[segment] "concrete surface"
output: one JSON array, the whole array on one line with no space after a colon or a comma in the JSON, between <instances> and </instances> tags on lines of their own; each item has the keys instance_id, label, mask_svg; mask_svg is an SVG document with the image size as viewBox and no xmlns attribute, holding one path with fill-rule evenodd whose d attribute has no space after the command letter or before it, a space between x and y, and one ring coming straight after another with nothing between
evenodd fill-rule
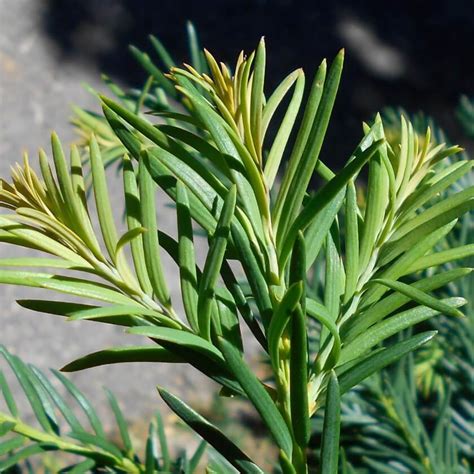
<instances>
[{"instance_id":1,"label":"concrete surface","mask_svg":"<svg viewBox=\"0 0 474 474\"><path fill-rule=\"evenodd\" d=\"M66 145L75 137L72 128L68 123L71 102L88 108L97 109L95 99L84 90L82 84L86 82L100 89L99 72L92 67L77 61L69 62L56 53L54 46L42 33L40 26L41 3L33 0L0 0L0 177L9 177L11 165L20 160L25 149L29 152L34 164L38 146L48 147L50 130L56 130ZM142 343L144 339L124 334L121 328L95 323L67 323L62 318L30 312L19 307L14 300L23 297L48 298L51 293L9 286L0 286L0 342L9 350L42 369L57 368L81 355L110 346ZM159 366L155 364L128 364L93 369L70 376L90 397L101 413L110 421L110 414L106 407L102 386L111 388L125 408L128 420L144 427L144 423L160 405L155 386L161 384L199 403L208 399L207 380L186 366ZM160 225L169 230L174 228L175 213L162 205L160 211ZM113 202L120 202L121 196L120 181L112 178L112 190ZM0 243L0 258L12 255L12 246ZM178 285L176 279L171 277L172 293L177 300ZM167 273L175 274L175 267L167 260ZM0 367L6 367L2 360ZM117 206L118 214L122 206ZM15 254L22 253L14 249Z\"/></svg>"}]
</instances>

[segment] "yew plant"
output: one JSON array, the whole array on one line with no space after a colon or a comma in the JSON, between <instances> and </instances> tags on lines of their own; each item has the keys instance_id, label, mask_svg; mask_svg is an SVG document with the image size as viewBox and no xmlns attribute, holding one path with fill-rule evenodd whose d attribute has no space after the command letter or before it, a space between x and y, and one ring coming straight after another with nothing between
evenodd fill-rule
<instances>
[{"instance_id":1,"label":"yew plant","mask_svg":"<svg viewBox=\"0 0 474 474\"><path fill-rule=\"evenodd\" d=\"M138 95L128 95L112 84L115 100L100 95L103 117L76 109L76 120L85 141L82 147L73 146L67 159L57 135L51 135L53 165L44 151L39 151L39 175L26 160L13 170L11 181L1 181L0 241L36 250L44 256L0 260L0 283L31 286L97 301L96 305L54 300L19 300L24 308L68 317L125 326L126 333L144 336L144 345L107 348L74 361L61 370L69 372L100 365L134 361L189 364L222 386L220 396L246 398L255 408L278 449L280 469L285 473L306 473L311 417L324 409L319 473L338 472L340 397L363 380L434 338L436 331L409 333L408 328L440 314L454 318L463 317L459 309L466 301L460 297L437 298L432 292L470 273L470 268L444 269L443 264L474 254L473 244L438 250L437 245L454 227L459 217L474 208L473 185L432 204L432 200L472 170L472 162L456 158L459 147L432 143L429 129L421 137L403 116L397 143L386 139L382 117L363 125L363 137L341 170L336 171L319 159L342 73L344 54L342 50L329 67L324 59L306 91L306 75L300 68L289 74L273 92L265 87L266 50L263 39L251 55L240 54L233 68L219 62L208 52L192 48L192 65L177 66L156 38L151 39L166 70L165 74L144 52L132 51L151 77ZM164 402L239 472L255 473L264 471L224 433L164 387L157 388ZM127 232L120 234L114 220L105 169L112 160L121 163ZM261 381L246 361L246 341L241 337L244 324L271 361L271 377ZM175 203L177 237L161 232L155 203L157 186ZM175 262L180 278L183 313L179 315L171 297L161 259L166 252ZM195 232L207 235L209 247L203 267L195 263ZM96 204L100 236L95 232L86 196L89 184ZM323 272L322 291L317 296L307 290L313 272ZM308 345L309 319L317 321L319 346ZM368 168L367 186L356 182L362 168ZM429 268L434 270L412 283L408 278ZM321 183L314 192L311 182L316 175Z\"/></svg>"}]
</instances>

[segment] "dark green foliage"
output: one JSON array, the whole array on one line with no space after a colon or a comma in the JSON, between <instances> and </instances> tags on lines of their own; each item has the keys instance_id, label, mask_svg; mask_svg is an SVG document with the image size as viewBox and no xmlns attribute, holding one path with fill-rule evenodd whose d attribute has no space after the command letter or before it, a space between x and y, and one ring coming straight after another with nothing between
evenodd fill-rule
<instances>
[{"instance_id":1,"label":"dark green foliage","mask_svg":"<svg viewBox=\"0 0 474 474\"><path fill-rule=\"evenodd\" d=\"M84 473L88 472L145 473L167 472L191 474L196 471L203 449L201 445L189 460L185 453L174 459L169 459L168 442L164 436L163 423L158 413L150 425L149 438L142 444L146 445L159 443L159 447L145 453L138 453L131 440L127 425L127 421L114 395L107 391L110 408L116 420L121 439L120 443L113 442L105 433L101 422L91 403L75 385L59 372L52 372L60 382L61 388L56 389L50 379L36 367L26 364L0 345L0 352L17 378L35 416L35 421L26 421L18 411L12 389L7 382L4 372L0 371L0 391L3 395L3 403L0 410L0 472L30 472L28 467L30 462L37 466L41 455L53 457L55 469L59 469L63 472ZM74 403L67 402L63 392L68 392L74 399ZM65 454L72 454L75 461L71 464L70 457ZM87 423L80 422L78 418L87 419ZM146 471L146 466L151 466L151 471Z\"/></svg>"},{"instance_id":2,"label":"dark green foliage","mask_svg":"<svg viewBox=\"0 0 474 474\"><path fill-rule=\"evenodd\" d=\"M411 288L432 289L439 298L466 297L467 303L461 310L466 317L451 318L445 313L424 323L424 329L436 329L438 334L429 347L421 349L413 356L403 359L394 366L383 370L372 377L345 396L342 403L342 434L341 445L346 456L340 466L342 472L399 473L403 472L426 473L470 473L474 465L474 439L472 430L474 390L472 371L474 360L473 344L474 336L474 308L472 300L474 285L472 248L474 241L472 212L461 217L451 233L437 243L439 262L445 272L436 274L433 269L419 271L410 278ZM440 168L441 174L450 168L460 170L461 179L439 187L432 193L434 202L441 202L454 193L467 189L474 184L474 174L470 166L465 169L454 161ZM416 133L423 133L429 125L433 135L440 143L447 141L445 133L421 113L413 118ZM389 125L385 132L395 140L400 131L394 110L388 110L385 114ZM469 112L473 105L465 97L461 100L459 117L466 131L469 131ZM378 312L387 312L398 302L392 296L366 314L365 320ZM313 445L317 444L323 421L317 418L313 422ZM446 260L441 256L454 254L452 248L467 249L465 256L460 253L457 260ZM463 152L463 159L469 160L467 152Z\"/></svg>"}]
</instances>

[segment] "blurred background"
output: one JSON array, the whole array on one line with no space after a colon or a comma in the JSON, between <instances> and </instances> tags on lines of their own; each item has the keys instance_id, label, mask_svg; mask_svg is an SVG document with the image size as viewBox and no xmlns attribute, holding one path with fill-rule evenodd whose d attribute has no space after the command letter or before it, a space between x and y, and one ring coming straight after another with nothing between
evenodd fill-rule
<instances>
[{"instance_id":1,"label":"blurred background","mask_svg":"<svg viewBox=\"0 0 474 474\"><path fill-rule=\"evenodd\" d=\"M459 132L454 123L453 112L461 94L474 94L474 5L472 0L431 0L384 2L354 0L322 2L299 0L211 0L190 1L170 0L0 0L0 176L8 176L10 166L20 159L24 149L34 155L39 146L47 147L50 130L55 129L66 143L74 140L74 132L68 123L71 103L97 110L96 99L84 90L84 82L102 90L99 73L104 72L124 86L141 86L146 79L145 74L128 52L127 45L134 44L145 50L149 49L147 35L152 33L159 37L176 59L187 60L185 27L187 19L194 22L202 44L221 60L232 63L241 49L248 51L254 48L260 36L266 36L268 52L267 87L272 88L292 69L302 66L310 76L324 57L332 58L342 46L346 49L345 70L332 121L321 158L333 168L343 164L361 136L361 123L386 106L402 106L410 113L422 109L444 127L455 142ZM96 349L126 342L120 330L85 324L60 323L53 317L27 313L15 304L16 299L32 292L1 285L0 344L42 368L61 366L73 358ZM86 392L94 397L99 408L103 399L102 384L112 388L127 408L128 417L138 425L158 406L154 386L159 382L177 391L190 385L194 387L195 407L205 394L203 379L173 368L173 374L161 368L131 365L126 371L124 366L93 370L72 376ZM161 223L171 226L175 214L164 208ZM0 257L10 255L12 249L0 245ZM119 196L119 185L112 192Z\"/></svg>"},{"instance_id":2,"label":"blurred background","mask_svg":"<svg viewBox=\"0 0 474 474\"><path fill-rule=\"evenodd\" d=\"M403 105L410 113L421 109L434 117L456 139L452 113L460 94L469 94L474 86L474 69L472 61L472 45L474 41L474 6L471 0L403 0L386 4L369 0L334 0L330 2L317 2L309 0L211 0L192 1L172 0L1 0L0 64L2 75L2 140L0 151L2 158L17 153L20 147L37 147L45 135L42 130L64 124L70 102L78 102L83 105L91 102L80 85L84 81L96 86L99 72L105 72L120 82L130 85L142 85L147 77L126 49L130 43L149 51L147 35L152 32L160 38L176 59L187 60L185 24L188 19L194 22L202 43L220 59L232 63L241 49L252 51L261 35L266 36L269 50L267 81L272 88L292 69L302 66L310 76L324 57L331 59L342 46L347 50L345 70L326 147L331 160L344 161L360 134L360 123L387 105ZM340 139L342 128L344 140Z\"/></svg>"}]
</instances>

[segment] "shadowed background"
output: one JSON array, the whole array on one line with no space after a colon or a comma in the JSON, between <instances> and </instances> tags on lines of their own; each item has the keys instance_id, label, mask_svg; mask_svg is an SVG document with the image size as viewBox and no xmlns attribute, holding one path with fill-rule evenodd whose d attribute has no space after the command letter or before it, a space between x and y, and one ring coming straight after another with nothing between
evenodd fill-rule
<instances>
[{"instance_id":1,"label":"shadowed background","mask_svg":"<svg viewBox=\"0 0 474 474\"><path fill-rule=\"evenodd\" d=\"M147 34L152 33L159 37L178 61L187 59L185 25L187 19L194 21L202 44L213 52L217 58L232 64L241 49L249 51L255 47L260 36L265 34L268 51L267 88L272 88L292 69L303 66L308 76L312 75L323 57L332 58L342 46L346 48L345 70L331 123L322 153L323 160L334 168L343 164L361 136L361 123L387 105L403 105L410 113L422 109L435 118L456 141L458 132L451 119L460 94L473 95L474 77L471 48L474 41L474 10L472 0L387 2L338 0L329 2L278 0L212 0L190 1L168 0L0 0L0 174L6 178L10 166L21 158L22 149L34 155L38 146L47 146L49 133L54 127L66 144L75 137L68 123L71 102L97 110L96 100L80 87L84 81L100 89L99 72L105 72L122 85L141 86L147 77L126 50L130 42L148 51ZM1 285L0 343L41 368L58 367L84 353L108 346L133 342L118 329L90 324L67 324L51 316L39 316L18 308L14 300L23 296L47 298L46 294ZM98 407L103 406L102 384L111 387L127 408L127 416L132 420L146 419L158 403L154 387L159 382L182 394L189 385L186 398L205 399L204 379L190 375L192 371L132 365L93 370L72 376L95 400ZM173 229L175 217L173 211L161 206L160 225ZM113 199L121 199L120 182L116 181L112 189ZM1 244L0 257L11 256L11 248ZM171 291L177 296L179 289L175 284ZM175 266L169 265L168 272L174 271Z\"/></svg>"},{"instance_id":2,"label":"shadowed background","mask_svg":"<svg viewBox=\"0 0 474 474\"><path fill-rule=\"evenodd\" d=\"M240 50L250 51L254 49L260 36L266 36L268 53L267 85L272 89L290 70L302 66L310 78L323 57L332 59L341 47L347 48L345 70L325 148L336 153L330 159L342 164L360 136L360 123L386 105L403 105L409 112L422 109L439 120L442 125L450 129L452 113L460 94L472 92L474 81L472 58L474 38L474 6L471 0L429 0L386 2L368 0L336 0L325 2L310 0L211 0L190 1L170 0L82 0L78 1L48 0L42 18L45 31L67 59L81 58L120 79L133 84L141 84L146 78L127 51L127 46L131 43L148 50L147 33L157 34L177 60L185 59L185 20L193 20L203 45L211 50L217 58L232 64ZM342 132L345 140L335 139Z\"/></svg>"}]
</instances>

